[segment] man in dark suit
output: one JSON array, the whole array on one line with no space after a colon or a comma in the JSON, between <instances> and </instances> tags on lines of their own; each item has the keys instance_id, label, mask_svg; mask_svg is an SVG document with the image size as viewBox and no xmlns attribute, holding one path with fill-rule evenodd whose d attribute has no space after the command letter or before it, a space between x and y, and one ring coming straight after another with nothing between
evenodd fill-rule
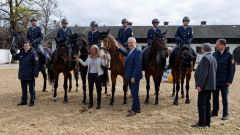
<instances>
[{"instance_id":1,"label":"man in dark suit","mask_svg":"<svg viewBox=\"0 0 240 135\"><path fill-rule=\"evenodd\" d=\"M217 51L212 55L216 58L218 66L217 72L216 87L216 91L214 91L213 96L213 109L211 115L212 116L218 116L219 106L219 92L221 91L222 100L223 108L223 112L221 120L228 120L228 115L229 117L228 110L228 100L229 86L232 82L234 77L235 71L236 69L234 60L232 55L225 49L226 47L226 40L224 39L218 39L216 43L216 47Z\"/></svg>"},{"instance_id":2,"label":"man in dark suit","mask_svg":"<svg viewBox=\"0 0 240 135\"><path fill-rule=\"evenodd\" d=\"M191 126L194 127L201 127L210 126L211 119L210 115L211 111L211 105L210 101L211 97L211 92L215 90L216 90L216 77L217 67L217 63L216 59L212 56L211 51L211 44L207 43L203 44L203 52L205 53L200 62L195 73L195 78L196 88L198 92L198 108L199 120L197 124Z\"/></svg>"},{"instance_id":3,"label":"man in dark suit","mask_svg":"<svg viewBox=\"0 0 240 135\"><path fill-rule=\"evenodd\" d=\"M129 51L127 51L116 44L116 48L117 47L119 52L125 56L126 56L125 67L125 78L128 82L131 91L132 99L132 109L127 112L129 112L128 117L136 115L136 113L140 113L141 109L140 107L139 94L138 96L139 90L139 83L142 78L142 52L138 49L136 47L136 40L134 37L130 37L129 39L128 37L128 45Z\"/></svg>"}]
</instances>

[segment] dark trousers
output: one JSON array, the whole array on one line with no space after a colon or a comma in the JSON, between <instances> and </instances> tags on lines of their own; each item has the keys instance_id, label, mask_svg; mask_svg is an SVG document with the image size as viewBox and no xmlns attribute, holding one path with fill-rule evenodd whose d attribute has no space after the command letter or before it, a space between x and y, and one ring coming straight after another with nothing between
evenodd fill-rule
<instances>
[{"instance_id":1,"label":"dark trousers","mask_svg":"<svg viewBox=\"0 0 240 135\"><path fill-rule=\"evenodd\" d=\"M211 119L210 115L211 113L211 105L210 101L211 97L211 91L206 91L202 90L202 91L198 93L198 108L199 120L199 124L202 125L210 125Z\"/></svg>"},{"instance_id":2,"label":"dark trousers","mask_svg":"<svg viewBox=\"0 0 240 135\"><path fill-rule=\"evenodd\" d=\"M21 80L22 93L21 102L23 103L27 103L28 98L28 94L27 87L29 87L30 99L30 103L34 104L35 100L35 80Z\"/></svg>"},{"instance_id":3,"label":"dark trousers","mask_svg":"<svg viewBox=\"0 0 240 135\"><path fill-rule=\"evenodd\" d=\"M102 91L101 82L101 76L97 76L99 75L96 73L89 73L88 75L89 91L89 105L93 105L93 90L94 84L95 82L97 93L97 105L100 105L101 101L101 89Z\"/></svg>"},{"instance_id":4,"label":"dark trousers","mask_svg":"<svg viewBox=\"0 0 240 135\"><path fill-rule=\"evenodd\" d=\"M129 82L129 87L131 92L132 98L132 111L137 112L135 111L140 111L141 110L140 106L139 95L139 81L135 81L135 83L133 83Z\"/></svg>"},{"instance_id":5,"label":"dark trousers","mask_svg":"<svg viewBox=\"0 0 240 135\"><path fill-rule=\"evenodd\" d=\"M228 86L217 86L216 90L213 93L213 108L212 113L217 114L218 114L219 108L219 92L221 91L222 100L223 108L223 116L228 116L228 95L229 91Z\"/></svg>"}]
</instances>

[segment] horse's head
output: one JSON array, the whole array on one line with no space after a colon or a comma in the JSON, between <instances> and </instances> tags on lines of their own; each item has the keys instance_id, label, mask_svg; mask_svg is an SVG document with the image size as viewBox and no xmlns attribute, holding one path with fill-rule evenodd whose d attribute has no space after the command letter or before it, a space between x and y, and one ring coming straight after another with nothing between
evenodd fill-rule
<instances>
[{"instance_id":1,"label":"horse's head","mask_svg":"<svg viewBox=\"0 0 240 135\"><path fill-rule=\"evenodd\" d=\"M188 45L183 45L180 49L180 56L182 60L182 65L183 63L184 67L188 67L191 66L191 62L193 61L194 56L192 56L191 47Z\"/></svg>"},{"instance_id":2,"label":"horse's head","mask_svg":"<svg viewBox=\"0 0 240 135\"><path fill-rule=\"evenodd\" d=\"M113 36L109 33L110 31L110 29L107 30L109 31L104 32L100 32L101 47L102 48L109 51L109 52L114 51L118 50L117 49L115 45L113 44L117 44L117 42Z\"/></svg>"},{"instance_id":3,"label":"horse's head","mask_svg":"<svg viewBox=\"0 0 240 135\"><path fill-rule=\"evenodd\" d=\"M12 36L11 47L12 49L16 49L16 50L24 48L23 47L24 39L24 35L23 37L22 32L12 32Z\"/></svg>"},{"instance_id":4,"label":"horse's head","mask_svg":"<svg viewBox=\"0 0 240 135\"><path fill-rule=\"evenodd\" d=\"M154 56L155 53L155 56L160 54L162 58L166 59L169 55L169 52L167 46L166 48L167 40L165 37L165 36L167 32L166 30L164 33L159 34L155 34L155 38L153 40L151 47L151 52Z\"/></svg>"},{"instance_id":5,"label":"horse's head","mask_svg":"<svg viewBox=\"0 0 240 135\"><path fill-rule=\"evenodd\" d=\"M83 34L79 33L74 33L71 37L72 45L73 45L72 47L74 55L77 55L82 52L86 52L87 54L89 47L89 46L88 42L86 38Z\"/></svg>"}]
</instances>

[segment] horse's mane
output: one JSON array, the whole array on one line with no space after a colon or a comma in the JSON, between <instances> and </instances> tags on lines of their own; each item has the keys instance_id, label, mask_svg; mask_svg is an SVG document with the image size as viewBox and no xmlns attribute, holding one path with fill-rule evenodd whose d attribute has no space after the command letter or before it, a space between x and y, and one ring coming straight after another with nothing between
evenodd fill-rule
<instances>
[{"instance_id":1,"label":"horse's mane","mask_svg":"<svg viewBox=\"0 0 240 135\"><path fill-rule=\"evenodd\" d=\"M113 44L117 44L122 48L124 47L117 41L113 35L109 33L108 36L110 40L111 44L111 50L114 51L116 50L117 52L117 49L115 45Z\"/></svg>"},{"instance_id":2,"label":"horse's mane","mask_svg":"<svg viewBox=\"0 0 240 135\"><path fill-rule=\"evenodd\" d=\"M160 37L155 37L153 40L152 45L151 45L149 54L150 54L152 55L148 58L153 59L155 59L159 51L164 49L168 47L165 46L165 43L163 42L159 42L161 41L157 39ZM159 46L159 44L164 44L163 46Z\"/></svg>"}]
</instances>

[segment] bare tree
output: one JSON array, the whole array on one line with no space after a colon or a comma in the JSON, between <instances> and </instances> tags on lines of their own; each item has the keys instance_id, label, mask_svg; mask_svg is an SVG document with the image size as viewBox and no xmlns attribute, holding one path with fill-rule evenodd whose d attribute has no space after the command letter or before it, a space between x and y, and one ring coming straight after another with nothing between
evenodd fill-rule
<instances>
[{"instance_id":1,"label":"bare tree","mask_svg":"<svg viewBox=\"0 0 240 135\"><path fill-rule=\"evenodd\" d=\"M52 16L56 14L57 8L57 1L55 0L35 0L34 2L36 5L37 11L38 9L38 15L40 16L41 20L42 24L43 22L44 33L46 34L52 29L52 25L54 21L54 20L51 19Z\"/></svg>"}]
</instances>

